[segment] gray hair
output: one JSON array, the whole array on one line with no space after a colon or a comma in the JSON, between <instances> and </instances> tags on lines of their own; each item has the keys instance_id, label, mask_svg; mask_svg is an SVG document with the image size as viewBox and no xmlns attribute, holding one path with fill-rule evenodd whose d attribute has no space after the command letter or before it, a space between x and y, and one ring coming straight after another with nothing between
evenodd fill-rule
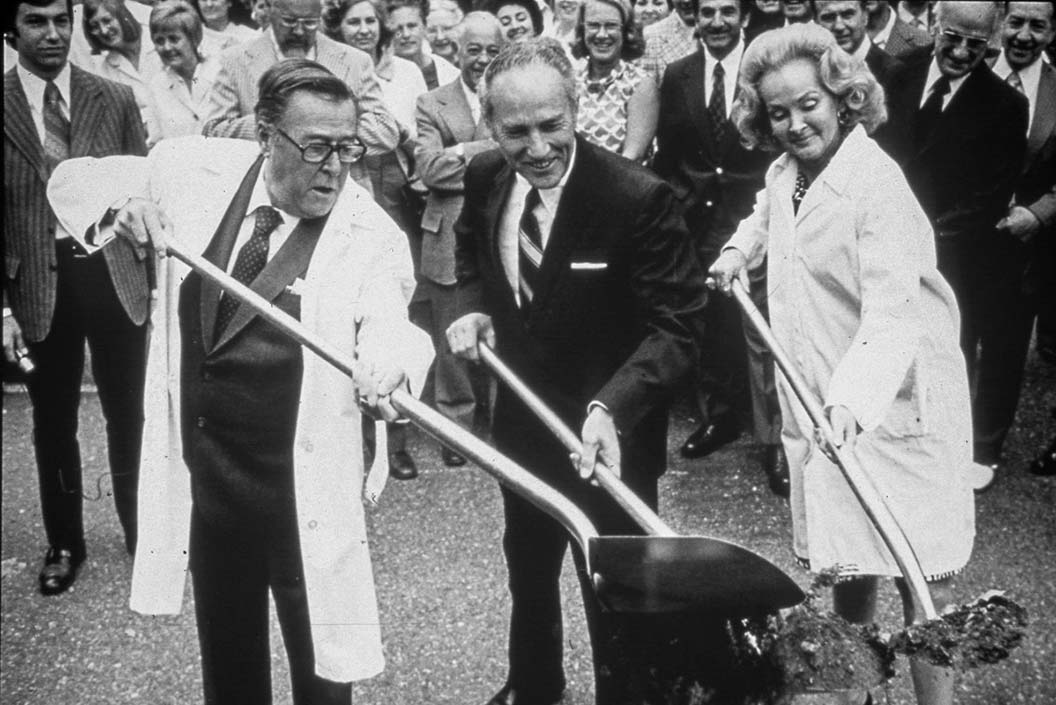
<instances>
[{"instance_id":1,"label":"gray hair","mask_svg":"<svg viewBox=\"0 0 1056 705\"><path fill-rule=\"evenodd\" d=\"M871 135L887 118L884 91L864 62L848 54L839 47L831 33L815 24L795 24L760 34L745 50L738 79L739 96L732 109L731 118L736 125L746 146L777 152L779 148L773 137L768 115L759 93L759 84L767 74L797 60L807 60L817 67L821 84L835 96L840 107L841 123L847 130L860 122Z\"/></svg>"},{"instance_id":2,"label":"gray hair","mask_svg":"<svg viewBox=\"0 0 1056 705\"><path fill-rule=\"evenodd\" d=\"M259 98L255 108L255 118L260 125L276 125L282 118L290 100L295 93L303 91L316 95L337 103L354 100L347 84L318 63L302 58L290 58L278 62L269 68L259 79Z\"/></svg>"},{"instance_id":3,"label":"gray hair","mask_svg":"<svg viewBox=\"0 0 1056 705\"><path fill-rule=\"evenodd\" d=\"M499 32L502 37L503 44L506 38L502 32L502 27L501 23L496 16L491 13L483 11L472 11L464 16L459 22L455 29L456 39L459 46L463 45L465 35L471 25L476 24L485 24Z\"/></svg>"},{"instance_id":4,"label":"gray hair","mask_svg":"<svg viewBox=\"0 0 1056 705\"><path fill-rule=\"evenodd\" d=\"M542 66L554 69L560 76L561 86L574 113L578 105L578 95L573 67L563 47L557 40L547 37L539 37L524 41L508 43L488 66L484 73L480 93L483 116L489 124L493 119L493 109L489 93L493 82L503 73L532 66Z\"/></svg>"}]
</instances>

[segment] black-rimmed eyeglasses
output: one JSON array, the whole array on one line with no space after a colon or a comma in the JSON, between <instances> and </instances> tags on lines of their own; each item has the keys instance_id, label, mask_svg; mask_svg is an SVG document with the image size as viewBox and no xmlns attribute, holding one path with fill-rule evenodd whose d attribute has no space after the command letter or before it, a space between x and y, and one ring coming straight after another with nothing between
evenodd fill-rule
<instances>
[{"instance_id":1,"label":"black-rimmed eyeglasses","mask_svg":"<svg viewBox=\"0 0 1056 705\"><path fill-rule=\"evenodd\" d=\"M341 163L350 164L357 162L364 156L366 148L358 139L352 142L331 144L327 143L314 142L303 145L300 144L280 128L274 127L275 131L282 136L299 150L303 161L307 163L321 163L327 161L331 155L336 152Z\"/></svg>"}]
</instances>

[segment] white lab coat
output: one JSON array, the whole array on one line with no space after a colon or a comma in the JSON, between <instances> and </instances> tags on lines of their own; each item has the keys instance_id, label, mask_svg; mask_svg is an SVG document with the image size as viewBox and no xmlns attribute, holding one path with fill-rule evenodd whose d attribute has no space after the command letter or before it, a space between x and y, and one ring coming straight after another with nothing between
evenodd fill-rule
<instances>
[{"instance_id":1,"label":"white lab coat","mask_svg":"<svg viewBox=\"0 0 1056 705\"><path fill-rule=\"evenodd\" d=\"M968 481L972 447L966 366L959 345L959 316L953 292L936 268L934 234L899 168L859 126L853 130L809 189L795 216L791 199L797 172L796 161L785 154L772 163L752 215L743 221L726 246L745 252L750 270L767 260L768 304L773 332L824 407L846 405L862 428L855 451L861 466L872 478L902 524L927 576L940 577L965 567L974 539L974 496ZM795 552L816 570L838 567L847 574L900 575L898 568L836 467L826 459L814 443L811 421L783 380L779 387L783 424L783 441L790 465Z\"/></svg>"},{"instance_id":2,"label":"white lab coat","mask_svg":"<svg viewBox=\"0 0 1056 705\"><path fill-rule=\"evenodd\" d=\"M384 668L378 613L364 518L361 419L351 380L314 355L306 351L294 452L294 472L299 531L317 674L340 683L371 677ZM348 355L392 361L407 371L413 390L420 390L433 353L428 336L407 321L406 307L414 280L405 236L364 191L349 180L322 232L301 288L301 323ZM131 608L146 614L177 613L184 590L191 501L188 470L183 463L180 428L180 336L177 312L179 286L189 268L170 257L159 265L158 298L153 315L146 388L144 441L139 494L139 540L133 575ZM259 153L258 144L242 140L190 137L162 141L147 158L70 159L54 171L48 194L59 220L73 233L84 233L114 203L132 194L153 199L172 218L174 235L198 252L204 250L248 168Z\"/></svg>"}]
</instances>

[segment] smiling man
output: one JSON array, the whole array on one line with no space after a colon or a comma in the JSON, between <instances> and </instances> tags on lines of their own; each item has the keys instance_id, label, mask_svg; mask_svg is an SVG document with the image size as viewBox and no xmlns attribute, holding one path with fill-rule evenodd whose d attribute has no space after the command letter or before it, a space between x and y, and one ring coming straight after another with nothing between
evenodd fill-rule
<instances>
[{"instance_id":1,"label":"smiling man","mask_svg":"<svg viewBox=\"0 0 1056 705\"><path fill-rule=\"evenodd\" d=\"M888 91L891 76L898 66L898 61L875 45L867 32L868 14L866 3L861 0L813 0L815 22L832 33L841 49L864 62L884 89Z\"/></svg>"},{"instance_id":2,"label":"smiling man","mask_svg":"<svg viewBox=\"0 0 1056 705\"><path fill-rule=\"evenodd\" d=\"M256 112L257 142L191 137L164 141L145 159L72 160L52 178L49 196L59 218L75 233L110 231L98 218L112 205L114 231L142 247L175 239L249 287L363 366L365 374L355 383L234 300L172 258L162 261L149 356L140 510L142 531L133 574L131 608L152 615L179 611L189 550L207 704L270 703L269 591L273 598L289 659L294 703L298 705L348 705L352 681L375 676L384 666L362 501L361 422L357 394L371 401L411 379L421 383L432 356L427 337L406 320L406 295L414 284L405 236L364 191L347 181L349 167L365 153L356 137L356 106L345 83L314 62L290 58L264 73Z\"/></svg>"},{"instance_id":3,"label":"smiling man","mask_svg":"<svg viewBox=\"0 0 1056 705\"><path fill-rule=\"evenodd\" d=\"M446 333L453 353L476 360L478 344L487 342L573 428L581 429L585 452L579 463L581 474L588 475L600 455L647 504L657 506L657 481L666 463L667 406L696 364L705 295L703 275L669 187L651 173L576 136L576 90L572 66L558 41L546 39L508 45L485 71L482 109L498 148L472 160L465 175L465 204L456 227L457 318ZM508 683L489 701L493 705L548 705L560 701L565 685L559 575L569 536L555 520L504 488L505 549L512 601ZM506 389L500 386L493 413L493 439L498 448L582 507L602 534L641 534L640 530L605 493L580 479L561 443ZM581 579L594 656L597 703L641 702L647 669L621 667L624 643L612 629L614 616L601 611L578 549L572 551Z\"/></svg>"}]
</instances>

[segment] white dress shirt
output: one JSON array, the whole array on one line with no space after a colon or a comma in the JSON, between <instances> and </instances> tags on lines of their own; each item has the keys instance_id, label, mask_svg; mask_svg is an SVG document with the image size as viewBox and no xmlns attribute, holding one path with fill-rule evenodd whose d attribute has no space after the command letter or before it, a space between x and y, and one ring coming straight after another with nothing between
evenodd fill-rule
<instances>
[{"instance_id":1,"label":"white dress shirt","mask_svg":"<svg viewBox=\"0 0 1056 705\"><path fill-rule=\"evenodd\" d=\"M28 70L16 61L16 71L29 105L30 113L42 146L46 137L43 112L46 81ZM53 80L60 94L60 110L67 120L71 120L70 103L71 98L70 87L70 66L68 62ZM56 222L56 239L63 239L71 236L60 222Z\"/></svg>"},{"instance_id":2,"label":"white dress shirt","mask_svg":"<svg viewBox=\"0 0 1056 705\"><path fill-rule=\"evenodd\" d=\"M499 235L500 257L509 282L519 306L521 302L519 282L519 242L520 220L528 194L532 187L525 178L517 174L500 221ZM539 189L541 204L533 211L539 226L545 260L545 251L561 196L574 166L576 151L574 144L566 171L558 185L550 189Z\"/></svg>"},{"instance_id":3,"label":"white dress shirt","mask_svg":"<svg viewBox=\"0 0 1056 705\"><path fill-rule=\"evenodd\" d=\"M870 48L873 42L866 33L863 40L857 49L853 52L852 56L864 62L865 62L867 56Z\"/></svg>"},{"instance_id":4,"label":"white dress shirt","mask_svg":"<svg viewBox=\"0 0 1056 705\"><path fill-rule=\"evenodd\" d=\"M710 105L714 82L714 73L716 65L721 64L724 70L723 80L726 113L728 117L733 103L736 87L738 73L745 46L743 40L739 38L734 48L721 60L717 60L705 49L706 56L704 88L706 105Z\"/></svg>"},{"instance_id":5,"label":"white dress shirt","mask_svg":"<svg viewBox=\"0 0 1056 705\"><path fill-rule=\"evenodd\" d=\"M460 78L460 83L471 113L474 123L479 124L481 113L481 103L479 94L468 85L464 79Z\"/></svg>"},{"instance_id":6,"label":"white dress shirt","mask_svg":"<svg viewBox=\"0 0 1056 705\"><path fill-rule=\"evenodd\" d=\"M1040 85L1042 62L1040 58L1018 72L1023 91L1029 103L1028 128L1028 134L1032 123L1037 102ZM996 76L1007 82L1010 75L1013 71L1003 51L997 59L992 69Z\"/></svg>"},{"instance_id":7,"label":"white dress shirt","mask_svg":"<svg viewBox=\"0 0 1056 705\"><path fill-rule=\"evenodd\" d=\"M938 66L937 61L933 58L930 64L924 90L919 103L920 108L924 106L931 94L935 84L943 75ZM955 79L949 79L950 87L949 93L945 96L943 101L942 110L945 110L969 74L967 74Z\"/></svg>"},{"instance_id":8,"label":"white dress shirt","mask_svg":"<svg viewBox=\"0 0 1056 705\"><path fill-rule=\"evenodd\" d=\"M256 221L255 212L258 207L267 206L274 208L281 215L282 221L271 234L268 239L267 261L270 262L299 223L300 219L274 206L268 193L265 177L265 170L262 168L258 176L247 208L246 215L240 227L232 253L226 269L229 274L233 271L239 252L252 236Z\"/></svg>"}]
</instances>

